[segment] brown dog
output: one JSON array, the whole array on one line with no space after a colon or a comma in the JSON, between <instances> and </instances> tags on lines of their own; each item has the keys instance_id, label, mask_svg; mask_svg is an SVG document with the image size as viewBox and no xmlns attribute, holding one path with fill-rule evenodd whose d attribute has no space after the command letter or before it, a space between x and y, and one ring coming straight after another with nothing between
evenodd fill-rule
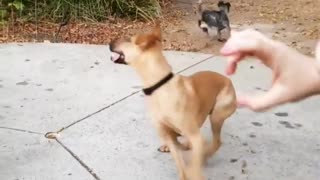
<instances>
[{"instance_id":1,"label":"brown dog","mask_svg":"<svg viewBox=\"0 0 320 180\"><path fill-rule=\"evenodd\" d=\"M176 163L179 175L179 179L183 180L187 179L198 180L204 179L202 168L203 163L212 155L217 151L221 144L220 135L222 126L225 120L235 112L236 108L236 95L231 81L227 78L217 73L208 71L199 72L189 77L173 74L172 69L164 57L162 50L160 25L158 24L152 32L134 36L129 40L123 40L119 39L114 41L110 44L110 50L113 54L111 58L113 62L121 64L127 64L134 68L142 79L144 87L143 91L147 96L148 103L151 113L152 119L161 139L165 145L161 149L165 151L169 149ZM187 138L191 145L192 153L192 157L190 166L186 166L181 155L181 148L188 149L188 144L180 143L176 138L181 135ZM200 131L200 129L209 114L213 134L213 140L212 144L206 143Z\"/></svg>"}]
</instances>

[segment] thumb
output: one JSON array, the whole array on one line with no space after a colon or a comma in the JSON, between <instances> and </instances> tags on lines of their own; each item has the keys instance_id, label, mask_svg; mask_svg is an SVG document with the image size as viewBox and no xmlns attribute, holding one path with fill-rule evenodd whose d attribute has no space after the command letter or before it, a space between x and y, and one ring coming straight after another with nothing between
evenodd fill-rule
<instances>
[{"instance_id":1,"label":"thumb","mask_svg":"<svg viewBox=\"0 0 320 180\"><path fill-rule=\"evenodd\" d=\"M241 108L241 106L247 107L252 110L258 112L266 111L267 110L277 105L283 104L284 103L288 101L288 96L285 96L289 93L286 93L286 88L280 85L274 85L268 92L262 95L260 95L252 97L246 96L242 96L238 97L238 104Z\"/></svg>"}]
</instances>

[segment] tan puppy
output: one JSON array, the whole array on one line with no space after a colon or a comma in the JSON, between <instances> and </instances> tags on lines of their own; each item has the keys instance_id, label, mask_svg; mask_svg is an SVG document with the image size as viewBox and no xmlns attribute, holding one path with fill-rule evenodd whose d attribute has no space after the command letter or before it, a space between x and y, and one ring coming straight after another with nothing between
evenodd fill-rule
<instances>
[{"instance_id":1,"label":"tan puppy","mask_svg":"<svg viewBox=\"0 0 320 180\"><path fill-rule=\"evenodd\" d=\"M152 32L134 36L129 40L123 40L119 39L114 41L110 44L110 50L113 54L111 58L113 62L121 64L126 64L134 68L139 75L143 82L144 87L143 91L147 96L148 106L150 109L153 122L161 139L165 145L161 150L167 150L166 145L170 150L172 155L176 163L179 175L179 179L184 180L186 179L199 180L205 179L202 172L202 166L205 160L216 152L221 143L220 137L221 129L225 119L232 115L236 109L236 95L231 81L227 78L217 73L208 71L199 72L189 77L179 75L171 73L172 69L164 57L162 50L160 25L158 24ZM181 155L181 148L187 149L187 144L181 144L176 138L181 135L185 137L191 142L192 152L192 158L189 166L186 166ZM200 129L209 114L213 135L213 140L212 144L206 143L200 131Z\"/></svg>"}]
</instances>

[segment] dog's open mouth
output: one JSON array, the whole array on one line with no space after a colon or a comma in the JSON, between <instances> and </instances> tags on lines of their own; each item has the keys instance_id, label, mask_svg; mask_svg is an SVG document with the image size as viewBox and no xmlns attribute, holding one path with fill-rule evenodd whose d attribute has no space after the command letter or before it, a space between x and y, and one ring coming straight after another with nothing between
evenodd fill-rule
<instances>
[{"instance_id":1,"label":"dog's open mouth","mask_svg":"<svg viewBox=\"0 0 320 180\"><path fill-rule=\"evenodd\" d=\"M111 61L115 62L113 63L123 64L127 64L125 60L125 57L123 53L121 52L111 52Z\"/></svg>"}]
</instances>

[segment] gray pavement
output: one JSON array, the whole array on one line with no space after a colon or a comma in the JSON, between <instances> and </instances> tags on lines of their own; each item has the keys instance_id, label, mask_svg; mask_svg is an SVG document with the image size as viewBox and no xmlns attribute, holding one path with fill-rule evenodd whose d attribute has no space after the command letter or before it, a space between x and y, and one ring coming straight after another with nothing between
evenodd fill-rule
<instances>
[{"instance_id":1,"label":"gray pavement","mask_svg":"<svg viewBox=\"0 0 320 180\"><path fill-rule=\"evenodd\" d=\"M140 91L141 83L134 71L128 67L114 64L109 60L110 54L107 46L59 44L1 44L0 49L0 180L84 180L99 179L103 180L122 179L143 180L156 179L177 179L175 165L169 154L162 154L157 151L159 140L150 122L143 99L143 95ZM320 180L320 97L315 97L297 104L290 104L276 108L264 113L255 113L240 108L225 124L223 131L223 146L209 162L205 169L206 176L210 179L229 180L274 180ZM226 63L222 57L203 54L179 52L164 52L175 72L185 70L181 73L187 75L202 70L212 70L222 73ZM270 71L256 61L242 62L237 74L231 77L237 90L253 93L260 93L267 89L270 81ZM45 138L43 134L54 131L62 129L57 141ZM203 130L204 135L209 139L211 134L207 123Z\"/></svg>"}]
</instances>

